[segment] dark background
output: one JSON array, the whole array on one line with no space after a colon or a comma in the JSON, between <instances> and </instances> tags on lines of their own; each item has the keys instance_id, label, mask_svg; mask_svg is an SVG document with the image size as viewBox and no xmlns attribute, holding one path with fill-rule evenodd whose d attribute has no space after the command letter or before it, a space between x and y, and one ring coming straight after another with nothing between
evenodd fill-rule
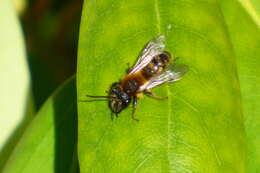
<instances>
[{"instance_id":1,"label":"dark background","mask_svg":"<svg viewBox=\"0 0 260 173\"><path fill-rule=\"evenodd\" d=\"M26 45L28 61L32 82L32 92L33 100L36 112L44 102L58 86L76 72L77 51L77 47L79 31L81 11L83 0L28 0L26 6L20 14Z\"/></svg>"}]
</instances>

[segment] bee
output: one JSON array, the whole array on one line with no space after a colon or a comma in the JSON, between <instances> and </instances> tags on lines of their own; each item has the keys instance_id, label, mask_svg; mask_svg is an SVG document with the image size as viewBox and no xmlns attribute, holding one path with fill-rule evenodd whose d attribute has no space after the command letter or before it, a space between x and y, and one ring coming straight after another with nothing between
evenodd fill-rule
<instances>
[{"instance_id":1,"label":"bee","mask_svg":"<svg viewBox=\"0 0 260 173\"><path fill-rule=\"evenodd\" d=\"M170 53L164 50L165 46L165 37L162 35L160 35L148 42L146 46L143 50L138 59L136 63L133 67L128 69L128 74L122 79L118 82L113 83L110 88L108 92L108 96L100 96L86 95L87 97L96 98L107 98L112 114L115 114L118 118L118 114L127 107L128 107L132 100L132 119L139 121L135 116L135 113L138 99L141 93L156 99L162 100L168 98L162 98L157 96L151 92L151 89L157 86L165 83L174 82L180 80L184 74L188 71L188 66L181 64L177 64L173 61Z\"/></svg>"}]
</instances>

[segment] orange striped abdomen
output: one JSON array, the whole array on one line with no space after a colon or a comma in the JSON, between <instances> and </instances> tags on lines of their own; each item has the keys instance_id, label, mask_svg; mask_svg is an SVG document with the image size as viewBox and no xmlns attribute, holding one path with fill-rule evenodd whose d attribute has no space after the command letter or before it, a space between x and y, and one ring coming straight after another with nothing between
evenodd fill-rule
<instances>
[{"instance_id":1,"label":"orange striped abdomen","mask_svg":"<svg viewBox=\"0 0 260 173\"><path fill-rule=\"evenodd\" d=\"M153 77L157 75L163 71L169 65L170 59L170 54L166 51L156 56L140 71L133 74L131 74L127 76L122 80L121 79L120 85L124 92L125 92L129 95L132 96L136 95L140 87L142 86Z\"/></svg>"},{"instance_id":2,"label":"orange striped abdomen","mask_svg":"<svg viewBox=\"0 0 260 173\"><path fill-rule=\"evenodd\" d=\"M165 68L169 65L170 59L171 58L169 53L165 51L157 56L156 56L152 59L150 63L148 63L141 71L141 73L147 81L148 80L162 72Z\"/></svg>"}]
</instances>

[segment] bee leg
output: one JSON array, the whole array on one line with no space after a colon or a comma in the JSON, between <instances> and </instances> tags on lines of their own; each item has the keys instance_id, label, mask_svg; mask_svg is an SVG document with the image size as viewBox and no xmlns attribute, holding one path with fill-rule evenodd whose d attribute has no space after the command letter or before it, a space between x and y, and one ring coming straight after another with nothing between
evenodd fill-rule
<instances>
[{"instance_id":1,"label":"bee leg","mask_svg":"<svg viewBox=\"0 0 260 173\"><path fill-rule=\"evenodd\" d=\"M112 122L114 118L114 113L112 111L111 113L111 118Z\"/></svg>"},{"instance_id":2,"label":"bee leg","mask_svg":"<svg viewBox=\"0 0 260 173\"><path fill-rule=\"evenodd\" d=\"M111 112L111 120L115 119L114 118L115 115L117 119L118 118L118 114L116 113Z\"/></svg>"},{"instance_id":3,"label":"bee leg","mask_svg":"<svg viewBox=\"0 0 260 173\"><path fill-rule=\"evenodd\" d=\"M135 95L133 98L133 102L132 115L132 119L138 121L139 121L139 120L135 118L135 113L137 105L137 98Z\"/></svg>"},{"instance_id":4,"label":"bee leg","mask_svg":"<svg viewBox=\"0 0 260 173\"><path fill-rule=\"evenodd\" d=\"M150 91L149 90L145 90L144 93L146 95L152 98L159 100L166 100L169 98L167 97L160 97L156 95Z\"/></svg>"}]
</instances>

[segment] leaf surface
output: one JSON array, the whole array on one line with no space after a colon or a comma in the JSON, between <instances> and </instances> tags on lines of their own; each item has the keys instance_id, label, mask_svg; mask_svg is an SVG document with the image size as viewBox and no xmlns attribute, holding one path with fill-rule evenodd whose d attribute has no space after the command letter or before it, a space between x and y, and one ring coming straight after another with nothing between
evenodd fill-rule
<instances>
[{"instance_id":1,"label":"leaf surface","mask_svg":"<svg viewBox=\"0 0 260 173\"><path fill-rule=\"evenodd\" d=\"M220 2L226 21L233 47L236 54L237 60L238 71L241 89L242 100L243 106L243 113L245 121L245 125L247 146L247 172L260 172L260 138L259 134L260 130L260 103L260 76L259 78L260 70L260 13L254 10L254 8L260 7L260 1L255 1L253 4L248 1L224 0ZM256 14L257 16L251 15Z\"/></svg>"},{"instance_id":2,"label":"leaf surface","mask_svg":"<svg viewBox=\"0 0 260 173\"><path fill-rule=\"evenodd\" d=\"M78 58L77 87L78 91L79 130L78 151L81 172L150 172L162 173L169 172L229 172L245 172L245 138L241 106L240 93L235 58L221 9L215 0L203 1L188 0L162 1L157 0L131 1L101 1L89 0L84 3L81 25ZM131 106L122 112L116 120L111 120L109 108L106 101L96 101L86 102L85 94L94 95L105 95L110 85L123 77L128 63L133 64L141 50L148 41L159 34L166 35L166 49L179 59L179 63L187 64L190 70L181 80L175 83L158 87L153 90L157 95L170 97L167 101L160 101L145 97L139 100L136 115L140 122L135 121L131 119Z\"/></svg>"},{"instance_id":3,"label":"leaf surface","mask_svg":"<svg viewBox=\"0 0 260 173\"><path fill-rule=\"evenodd\" d=\"M28 128L12 154L5 167L4 172L7 173L46 173L52 173L77 172L78 167L77 166L76 142L77 138L77 121L76 117L77 113L76 101L76 97L75 76L54 93L45 103Z\"/></svg>"}]
</instances>

